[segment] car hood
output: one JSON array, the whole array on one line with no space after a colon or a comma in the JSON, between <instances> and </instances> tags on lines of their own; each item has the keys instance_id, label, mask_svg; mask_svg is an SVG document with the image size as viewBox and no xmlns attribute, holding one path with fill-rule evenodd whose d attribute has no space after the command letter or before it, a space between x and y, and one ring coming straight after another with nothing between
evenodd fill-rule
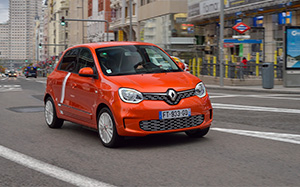
<instances>
[{"instance_id":1,"label":"car hood","mask_svg":"<svg viewBox=\"0 0 300 187\"><path fill-rule=\"evenodd\" d=\"M201 81L200 79L187 72L169 72L167 73L145 74L132 75L120 76L112 76L108 78L112 80L112 81L116 83L121 87L125 87L135 89L141 92L165 92L169 89L171 88L177 91L192 89Z\"/></svg>"}]
</instances>

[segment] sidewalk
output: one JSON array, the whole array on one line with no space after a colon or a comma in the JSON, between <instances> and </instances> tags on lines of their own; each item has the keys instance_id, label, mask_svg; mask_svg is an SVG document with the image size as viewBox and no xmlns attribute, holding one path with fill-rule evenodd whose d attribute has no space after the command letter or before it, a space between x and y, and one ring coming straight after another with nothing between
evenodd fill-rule
<instances>
[{"instance_id":1,"label":"sidewalk","mask_svg":"<svg viewBox=\"0 0 300 187\"><path fill-rule=\"evenodd\" d=\"M223 85L225 86L220 87L220 81L219 77L206 76L201 75L199 78L204 82L208 90L224 90L241 91L245 91L262 92L269 93L290 94L300 94L300 87L284 87L283 84L283 80L275 79L274 80L274 85L272 89L266 89L262 87L262 81L261 77L249 77L242 81L238 79L224 78L223 81Z\"/></svg>"}]
</instances>

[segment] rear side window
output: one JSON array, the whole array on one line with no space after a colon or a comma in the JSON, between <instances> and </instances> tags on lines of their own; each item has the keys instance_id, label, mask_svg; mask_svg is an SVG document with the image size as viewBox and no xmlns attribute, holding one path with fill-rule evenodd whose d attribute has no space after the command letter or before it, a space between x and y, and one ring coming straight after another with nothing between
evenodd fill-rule
<instances>
[{"instance_id":1,"label":"rear side window","mask_svg":"<svg viewBox=\"0 0 300 187\"><path fill-rule=\"evenodd\" d=\"M95 72L95 65L94 60L92 54L90 50L86 48L82 48L82 50L80 52L77 65L76 72L77 73L78 73L80 69L85 67L89 67L93 69Z\"/></svg>"},{"instance_id":2,"label":"rear side window","mask_svg":"<svg viewBox=\"0 0 300 187\"><path fill-rule=\"evenodd\" d=\"M77 61L77 57L79 50L78 48L74 48L76 49L72 49L66 52L58 68L60 70L71 72L74 72L76 67Z\"/></svg>"}]
</instances>

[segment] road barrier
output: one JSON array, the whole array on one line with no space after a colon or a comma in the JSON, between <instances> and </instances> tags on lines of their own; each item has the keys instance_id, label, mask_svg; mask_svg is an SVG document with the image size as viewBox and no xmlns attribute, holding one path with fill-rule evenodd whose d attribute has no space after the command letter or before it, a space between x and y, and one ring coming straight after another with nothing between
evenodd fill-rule
<instances>
[{"instance_id":1,"label":"road barrier","mask_svg":"<svg viewBox=\"0 0 300 187\"><path fill-rule=\"evenodd\" d=\"M233 78L242 79L241 72L244 77L244 78L253 77L261 77L262 75L262 67L264 63L260 62L251 61L251 60L247 62L247 65L237 63L237 62L233 61L229 61L226 56L224 63L224 72L225 78ZM194 58L189 60L190 72L194 75L199 77L201 75L207 75L215 77L219 77L220 71L220 65L216 58L217 57L213 57L213 61L211 61L209 57L206 61L201 58L197 58L199 59ZM283 77L282 67L283 69L283 63L273 63L272 61L272 63L274 67L274 78L280 79L284 78Z\"/></svg>"}]
</instances>

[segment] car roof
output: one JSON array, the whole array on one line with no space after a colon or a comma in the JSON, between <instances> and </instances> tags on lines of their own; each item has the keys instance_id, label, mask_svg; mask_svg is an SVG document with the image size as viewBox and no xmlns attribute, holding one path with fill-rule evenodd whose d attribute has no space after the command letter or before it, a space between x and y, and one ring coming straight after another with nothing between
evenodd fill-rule
<instances>
[{"instance_id":1,"label":"car roof","mask_svg":"<svg viewBox=\"0 0 300 187\"><path fill-rule=\"evenodd\" d=\"M153 46L154 44L143 42L127 41L113 41L109 42L103 42L93 43L81 44L70 47L71 48L85 47L95 49L106 47L122 46L127 45L151 45Z\"/></svg>"}]
</instances>

